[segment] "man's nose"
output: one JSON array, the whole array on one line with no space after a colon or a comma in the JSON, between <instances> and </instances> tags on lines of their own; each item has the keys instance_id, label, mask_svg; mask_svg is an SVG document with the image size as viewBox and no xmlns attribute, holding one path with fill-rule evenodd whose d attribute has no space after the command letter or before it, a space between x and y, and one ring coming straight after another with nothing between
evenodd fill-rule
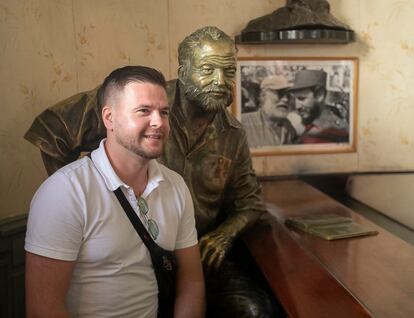
<instances>
[{"instance_id":1,"label":"man's nose","mask_svg":"<svg viewBox=\"0 0 414 318\"><path fill-rule=\"evenodd\" d=\"M160 113L161 112L155 111L151 114L150 122L150 126L153 127L160 127L163 123L163 119Z\"/></svg>"},{"instance_id":2,"label":"man's nose","mask_svg":"<svg viewBox=\"0 0 414 318\"><path fill-rule=\"evenodd\" d=\"M286 95L282 95L281 99L280 97L281 101L283 101L285 103L286 103L290 100L289 99L288 95L284 94Z\"/></svg>"},{"instance_id":3,"label":"man's nose","mask_svg":"<svg viewBox=\"0 0 414 318\"><path fill-rule=\"evenodd\" d=\"M222 69L215 69L214 74L214 84L218 86L221 86L225 84L225 77L224 73Z\"/></svg>"}]
</instances>

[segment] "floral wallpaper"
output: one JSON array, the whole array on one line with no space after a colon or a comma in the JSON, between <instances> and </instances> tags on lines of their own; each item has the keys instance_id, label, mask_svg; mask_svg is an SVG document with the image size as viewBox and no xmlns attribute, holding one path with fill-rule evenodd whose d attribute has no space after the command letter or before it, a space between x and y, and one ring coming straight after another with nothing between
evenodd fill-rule
<instances>
[{"instance_id":1,"label":"floral wallpaper","mask_svg":"<svg viewBox=\"0 0 414 318\"><path fill-rule=\"evenodd\" d=\"M144 64L158 68L169 78L176 77L178 43L195 29L207 25L216 25L233 37L242 30L249 20L271 12L284 5L286 0L209 0L155 0L151 1L117 0L2 0L0 4L0 83L2 99L2 115L0 121L0 218L27 211L33 194L46 176L38 150L22 138L34 117L47 107L77 92L90 89L99 84L112 69L129 64ZM337 18L351 26L357 34L357 42L345 45L239 45L239 57L283 56L312 57L359 57L359 79L357 152L322 155L295 155L252 157L258 175L286 175L290 174L413 169L414 165L414 68L414 38L411 31L414 26L414 0L330 0L331 11Z\"/></svg>"}]
</instances>

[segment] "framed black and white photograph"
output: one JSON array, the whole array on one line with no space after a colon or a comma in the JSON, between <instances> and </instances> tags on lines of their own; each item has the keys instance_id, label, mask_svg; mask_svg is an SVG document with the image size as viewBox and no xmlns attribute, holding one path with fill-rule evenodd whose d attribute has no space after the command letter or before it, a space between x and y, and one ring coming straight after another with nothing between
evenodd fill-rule
<instances>
[{"instance_id":1,"label":"framed black and white photograph","mask_svg":"<svg viewBox=\"0 0 414 318\"><path fill-rule=\"evenodd\" d=\"M233 112L240 121L246 131L248 142L252 155L294 154L333 153L352 152L356 151L357 101L358 75L358 59L349 57L336 58L332 57L292 58L281 57L267 58L239 58L237 64L236 100L233 106Z\"/></svg>"}]
</instances>

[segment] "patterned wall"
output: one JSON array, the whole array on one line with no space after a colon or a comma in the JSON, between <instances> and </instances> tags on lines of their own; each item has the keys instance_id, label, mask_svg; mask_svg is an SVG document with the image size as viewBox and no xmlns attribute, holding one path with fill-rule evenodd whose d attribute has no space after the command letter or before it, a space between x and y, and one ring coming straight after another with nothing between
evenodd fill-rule
<instances>
[{"instance_id":1,"label":"patterned wall","mask_svg":"<svg viewBox=\"0 0 414 318\"><path fill-rule=\"evenodd\" d=\"M0 81L2 100L0 123L0 217L27 211L35 190L46 176L37 149L23 139L23 135L36 115L48 106L79 91L90 89L99 83L107 73L116 67L128 64L144 64L159 68L169 79L176 76L177 45L185 36L201 26L216 25L232 36L238 34L248 21L268 13L284 5L287 1L251 0L150 0L1 0L0 5ZM414 25L414 0L330 0L332 14L352 27L358 35L357 43L345 45L287 45L239 46L240 57L333 56L359 57L360 63L357 152L345 154L253 157L255 167L259 175L378 170L405 170L414 168L414 132L412 128L414 121L414 40L411 29Z\"/></svg>"}]
</instances>

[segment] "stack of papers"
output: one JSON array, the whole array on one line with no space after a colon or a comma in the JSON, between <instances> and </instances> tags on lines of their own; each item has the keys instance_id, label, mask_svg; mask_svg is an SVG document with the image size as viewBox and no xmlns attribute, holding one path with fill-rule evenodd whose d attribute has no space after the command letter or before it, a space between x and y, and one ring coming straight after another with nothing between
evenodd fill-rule
<instances>
[{"instance_id":1,"label":"stack of papers","mask_svg":"<svg viewBox=\"0 0 414 318\"><path fill-rule=\"evenodd\" d=\"M373 235L378 234L378 231L354 222L351 217L346 217L334 214L317 214L313 215L308 215L288 218L286 221L287 225L317 236L327 240L332 240L368 235Z\"/></svg>"}]
</instances>

